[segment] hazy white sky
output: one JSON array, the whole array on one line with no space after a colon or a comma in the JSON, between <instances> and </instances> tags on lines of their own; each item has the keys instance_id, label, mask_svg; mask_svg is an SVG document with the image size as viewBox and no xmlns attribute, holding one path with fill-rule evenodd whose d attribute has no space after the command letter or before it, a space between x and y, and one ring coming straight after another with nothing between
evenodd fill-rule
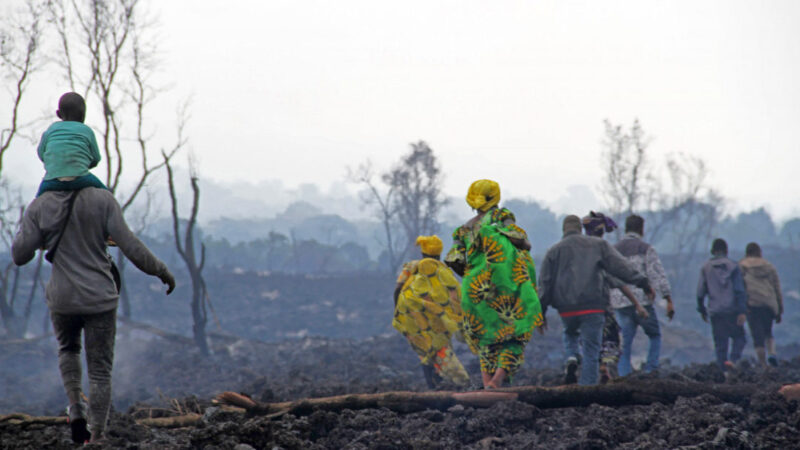
<instances>
[{"instance_id":1,"label":"hazy white sky","mask_svg":"<svg viewBox=\"0 0 800 450\"><path fill-rule=\"evenodd\" d=\"M189 134L204 176L223 181L257 181L276 177L291 185L312 182L325 186L343 179L346 167L370 158L380 167L388 167L414 140L426 139L442 160L448 193L462 197L473 179L494 178L509 195L534 198L552 205L567 196L572 185L598 186L601 178L600 153L604 118L628 125L637 117L654 140L650 146L657 159L671 152L684 152L704 158L711 169L710 179L731 201L735 211L764 205L779 218L800 214L800 177L797 173L800 145L800 4L796 1L409 1L223 1L174 0L154 3L152 10L160 13L165 78L177 82L173 95L194 94Z\"/></svg>"}]
</instances>

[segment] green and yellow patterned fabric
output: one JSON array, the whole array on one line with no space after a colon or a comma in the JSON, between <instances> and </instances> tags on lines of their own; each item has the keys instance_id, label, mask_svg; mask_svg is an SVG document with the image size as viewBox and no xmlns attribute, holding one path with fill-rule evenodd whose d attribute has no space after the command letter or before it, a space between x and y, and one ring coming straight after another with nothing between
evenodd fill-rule
<instances>
[{"instance_id":1,"label":"green and yellow patterned fabric","mask_svg":"<svg viewBox=\"0 0 800 450\"><path fill-rule=\"evenodd\" d=\"M445 260L451 266L464 268L461 305L464 313L464 337L473 352L479 355L482 372L493 373L501 367L511 376L524 361L524 346L531 338L533 329L543 323L540 304L535 288L536 275L533 261L528 251L516 247L513 242L527 242L526 232L516 224L513 214L507 209L492 208L480 219L457 228L453 235L454 243Z\"/></svg>"},{"instance_id":2,"label":"green and yellow patterned fabric","mask_svg":"<svg viewBox=\"0 0 800 450\"><path fill-rule=\"evenodd\" d=\"M452 271L443 263L431 257L405 264L397 282L402 285L391 325L406 337L424 365L433 365L439 375L445 379L458 385L465 385L469 383L469 376L451 348L451 337L462 339L461 327L463 315L461 310L459 292L459 284Z\"/></svg>"}]
</instances>

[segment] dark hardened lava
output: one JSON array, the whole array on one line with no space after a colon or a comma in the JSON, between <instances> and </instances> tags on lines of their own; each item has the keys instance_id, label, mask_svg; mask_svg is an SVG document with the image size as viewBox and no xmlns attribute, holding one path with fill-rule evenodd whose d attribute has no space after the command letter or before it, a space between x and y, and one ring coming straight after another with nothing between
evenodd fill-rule
<instances>
[{"instance_id":1,"label":"dark hardened lava","mask_svg":"<svg viewBox=\"0 0 800 450\"><path fill-rule=\"evenodd\" d=\"M110 448L204 448L211 449L336 448L364 449L535 448L595 449L614 448L645 449L662 448L789 448L800 442L800 413L795 402L787 402L774 391L781 383L800 382L800 359L784 362L778 369L758 370L745 362L727 383L754 382L763 387L744 406L721 402L714 397L680 398L676 403L611 408L597 405L581 408L541 409L519 402L501 403L485 410L455 406L444 412L432 410L403 415L384 409L335 412L317 411L306 417L285 416L279 420L244 416L215 409L209 402L214 393L224 390L243 391L262 401L274 401L357 392L375 392L393 390L422 390L421 371L403 339L395 335L355 341L312 338L271 344L243 341L217 346L215 356L205 361L183 347L160 340L143 341L119 362L116 371L130 371L140 361L150 361L136 370L139 383L132 384L127 376L115 377L116 404L127 404L125 413L113 412L109 429ZM72 449L67 426L18 426L0 424L0 449ZM201 426L167 430L138 426L134 420L144 415L165 416L176 414L176 408L165 400L178 396L181 408L205 413ZM724 379L716 367L710 364L695 364L681 368L666 367L657 375L637 375L644 380L655 376L712 383ZM557 384L560 376L558 369L536 368L533 360L515 379L515 384ZM56 391L26 405L25 412L54 415L62 412L63 393ZM477 383L477 362L459 346L459 352ZM555 344L555 338L539 338L538 345ZM528 358L543 358L532 345ZM8 410L11 399L3 399L3 408ZM141 398L157 408L151 411ZM21 392L13 400L27 397ZM27 349L28 356L40 353Z\"/></svg>"}]
</instances>

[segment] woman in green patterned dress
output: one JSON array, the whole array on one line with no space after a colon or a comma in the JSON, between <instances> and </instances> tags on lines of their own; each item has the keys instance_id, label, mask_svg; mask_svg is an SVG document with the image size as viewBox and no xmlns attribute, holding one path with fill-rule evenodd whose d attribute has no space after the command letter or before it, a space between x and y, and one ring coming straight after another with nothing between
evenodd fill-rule
<instances>
[{"instance_id":1,"label":"woman in green patterned dress","mask_svg":"<svg viewBox=\"0 0 800 450\"><path fill-rule=\"evenodd\" d=\"M530 339L534 328L543 325L540 303L534 285L536 279L533 261L529 252L531 247L525 231L515 224L514 215L507 209L497 207L500 199L500 188L496 182L489 180L478 180L471 185L467 197L467 203L478 212L476 216L453 232L454 244L445 261L456 273L462 276L462 309L464 313L464 336L471 350L479 355L484 388L491 389L500 387L505 379L513 375L523 362L525 345Z\"/></svg>"}]
</instances>

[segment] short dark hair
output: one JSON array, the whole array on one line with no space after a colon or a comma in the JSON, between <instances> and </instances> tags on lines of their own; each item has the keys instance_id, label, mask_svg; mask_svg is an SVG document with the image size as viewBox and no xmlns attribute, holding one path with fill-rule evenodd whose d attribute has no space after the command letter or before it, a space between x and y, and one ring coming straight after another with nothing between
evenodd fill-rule
<instances>
[{"instance_id":1,"label":"short dark hair","mask_svg":"<svg viewBox=\"0 0 800 450\"><path fill-rule=\"evenodd\" d=\"M724 239L718 238L712 242L711 253L714 255L720 254L727 255L728 251L728 247L727 243Z\"/></svg>"},{"instance_id":2,"label":"short dark hair","mask_svg":"<svg viewBox=\"0 0 800 450\"><path fill-rule=\"evenodd\" d=\"M578 216L574 215L569 215L564 218L562 229L564 232L571 231L576 231L580 233L582 225L581 224L581 220Z\"/></svg>"},{"instance_id":3,"label":"short dark hair","mask_svg":"<svg viewBox=\"0 0 800 450\"><path fill-rule=\"evenodd\" d=\"M643 234L644 225L645 219L638 215L632 214L626 218L625 225L625 232L636 232L640 234Z\"/></svg>"},{"instance_id":4,"label":"short dark hair","mask_svg":"<svg viewBox=\"0 0 800 450\"><path fill-rule=\"evenodd\" d=\"M61 119L69 121L76 121L83 122L85 118L86 108L85 100L80 94L73 92L69 92L62 95L59 100L58 107L61 114Z\"/></svg>"},{"instance_id":5,"label":"short dark hair","mask_svg":"<svg viewBox=\"0 0 800 450\"><path fill-rule=\"evenodd\" d=\"M746 244L746 256L753 257L761 257L762 255L762 251L760 247L757 243L753 242Z\"/></svg>"}]
</instances>

